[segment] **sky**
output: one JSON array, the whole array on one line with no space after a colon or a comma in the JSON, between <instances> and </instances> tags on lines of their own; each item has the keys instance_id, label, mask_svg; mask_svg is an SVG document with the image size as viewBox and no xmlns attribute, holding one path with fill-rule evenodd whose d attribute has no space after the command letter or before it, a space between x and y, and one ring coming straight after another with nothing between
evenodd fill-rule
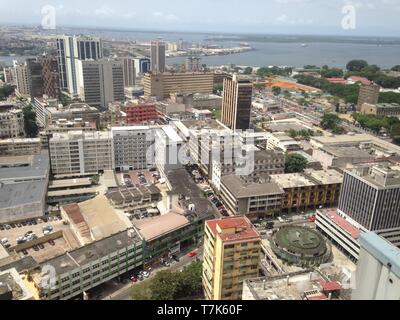
<instances>
[{"instance_id":1,"label":"sky","mask_svg":"<svg viewBox=\"0 0 400 320\"><path fill-rule=\"evenodd\" d=\"M141 0L22 0L5 1L1 0L0 5L0 24L31 24L40 25L44 15L41 11L49 5L55 9L56 26L74 26L142 30L232 33L286 34L324 34L358 36L399 36L400 24L400 0L151 0L147 1Z\"/></svg>"}]
</instances>

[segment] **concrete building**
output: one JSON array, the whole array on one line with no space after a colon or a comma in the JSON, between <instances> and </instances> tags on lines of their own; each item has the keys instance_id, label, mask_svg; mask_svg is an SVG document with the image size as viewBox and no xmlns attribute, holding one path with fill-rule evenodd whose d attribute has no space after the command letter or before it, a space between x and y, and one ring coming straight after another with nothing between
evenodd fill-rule
<instances>
[{"instance_id":1,"label":"concrete building","mask_svg":"<svg viewBox=\"0 0 400 320\"><path fill-rule=\"evenodd\" d=\"M201 70L201 58L199 57L194 56L190 56L186 58L185 63L185 67L186 71L191 72L197 72Z\"/></svg>"},{"instance_id":2,"label":"concrete building","mask_svg":"<svg viewBox=\"0 0 400 320\"><path fill-rule=\"evenodd\" d=\"M290 212L291 211L306 210L310 208L317 208L321 206L326 207L330 207L335 206L338 202L340 193L340 189L343 179L343 175L334 169L324 170L320 170L306 169L304 173L289 173L285 174L271 175L272 181L278 184L286 192L282 204L282 210Z\"/></svg>"},{"instance_id":3,"label":"concrete building","mask_svg":"<svg viewBox=\"0 0 400 320\"><path fill-rule=\"evenodd\" d=\"M57 38L57 56L59 69L60 85L60 89L68 93L73 96L79 95L79 82L78 78L79 74L78 67L78 62L84 60L97 60L103 58L103 45L101 39L97 38L78 36L62 36Z\"/></svg>"},{"instance_id":4,"label":"concrete building","mask_svg":"<svg viewBox=\"0 0 400 320\"><path fill-rule=\"evenodd\" d=\"M372 232L368 232L361 235L359 240L361 245L360 256L357 267L355 282L355 287L352 293L352 300L400 300L400 250L379 236Z\"/></svg>"},{"instance_id":5,"label":"concrete building","mask_svg":"<svg viewBox=\"0 0 400 320\"><path fill-rule=\"evenodd\" d=\"M71 131L67 133L54 133L52 138L49 141L49 148L52 173L55 175L82 174L87 173L97 173L101 171L113 169L113 163L114 159L112 149L112 137L110 132L102 132L98 131L94 132Z\"/></svg>"},{"instance_id":6,"label":"concrete building","mask_svg":"<svg viewBox=\"0 0 400 320\"><path fill-rule=\"evenodd\" d=\"M148 58L143 57L141 58L134 58L134 62L135 74L137 76L139 76L139 74L144 74L150 71L151 70L150 65L150 59Z\"/></svg>"},{"instance_id":7,"label":"concrete building","mask_svg":"<svg viewBox=\"0 0 400 320\"><path fill-rule=\"evenodd\" d=\"M40 153L41 147L41 138L11 138L7 139L0 140L0 155L7 156L16 156L36 154Z\"/></svg>"},{"instance_id":8,"label":"concrete building","mask_svg":"<svg viewBox=\"0 0 400 320\"><path fill-rule=\"evenodd\" d=\"M203 288L206 299L211 300L236 300L240 299L242 295L243 281L250 278L258 276L261 250L261 238L257 231L246 217L235 217L233 218L212 220L206 221L205 228L204 244L203 263Z\"/></svg>"},{"instance_id":9,"label":"concrete building","mask_svg":"<svg viewBox=\"0 0 400 320\"><path fill-rule=\"evenodd\" d=\"M163 73L165 70L165 54L166 46L164 41L156 40L152 41L151 40L150 50L151 72L156 73Z\"/></svg>"},{"instance_id":10,"label":"concrete building","mask_svg":"<svg viewBox=\"0 0 400 320\"><path fill-rule=\"evenodd\" d=\"M211 110L215 109L219 110L222 106L222 97L221 97L217 95L211 94L205 95L207 94L201 94L197 93L193 95L193 97L192 104L194 108L202 110L203 109L207 109Z\"/></svg>"},{"instance_id":11,"label":"concrete building","mask_svg":"<svg viewBox=\"0 0 400 320\"><path fill-rule=\"evenodd\" d=\"M11 85L17 85L16 72L15 68L13 67L6 67L8 68L3 68L4 76L4 82Z\"/></svg>"},{"instance_id":12,"label":"concrete building","mask_svg":"<svg viewBox=\"0 0 400 320\"><path fill-rule=\"evenodd\" d=\"M124 83L124 87L131 87L135 86L136 73L135 68L135 62L134 58L126 57L121 59L121 60L123 64L123 73Z\"/></svg>"},{"instance_id":13,"label":"concrete building","mask_svg":"<svg viewBox=\"0 0 400 320\"><path fill-rule=\"evenodd\" d=\"M372 83L373 84L365 85L367 84L361 85L359 93L358 101L357 106L357 111L361 111L361 109L364 103L373 104L377 104L379 99L380 87L379 85Z\"/></svg>"},{"instance_id":14,"label":"concrete building","mask_svg":"<svg viewBox=\"0 0 400 320\"><path fill-rule=\"evenodd\" d=\"M4 139L5 138L15 138L20 137L24 135L24 122L23 113L21 109L14 108L14 105L0 105L0 138Z\"/></svg>"},{"instance_id":15,"label":"concrete building","mask_svg":"<svg viewBox=\"0 0 400 320\"><path fill-rule=\"evenodd\" d=\"M16 90L17 90L16 94L22 97L29 97L31 96L29 83L28 70L26 63L25 64L21 64L19 65L15 64L14 66L16 78Z\"/></svg>"},{"instance_id":16,"label":"concrete building","mask_svg":"<svg viewBox=\"0 0 400 320\"><path fill-rule=\"evenodd\" d=\"M400 116L400 105L396 103L379 103L377 104L363 103L361 107L361 108L360 112L366 114L382 116L393 116L397 117Z\"/></svg>"},{"instance_id":17,"label":"concrete building","mask_svg":"<svg viewBox=\"0 0 400 320\"><path fill-rule=\"evenodd\" d=\"M345 171L338 208L342 212L346 219L356 226L365 230L376 232L397 246L400 246L400 207L400 171L388 166L379 165L373 166L366 165L357 167L352 170Z\"/></svg>"},{"instance_id":18,"label":"concrete building","mask_svg":"<svg viewBox=\"0 0 400 320\"><path fill-rule=\"evenodd\" d=\"M250 80L239 79L237 75L233 75L233 76L225 78L223 84L223 91L222 110L221 121L228 127L233 130L239 129L244 130L249 129L251 112L252 98L252 90L253 86Z\"/></svg>"},{"instance_id":19,"label":"concrete building","mask_svg":"<svg viewBox=\"0 0 400 320\"><path fill-rule=\"evenodd\" d=\"M187 94L187 95L196 93L207 94L212 94L213 90L213 73L207 72L191 72L177 73L166 72L162 73L146 73L143 80L144 84L144 95L148 97L153 96L160 100L170 97L171 93Z\"/></svg>"},{"instance_id":20,"label":"concrete building","mask_svg":"<svg viewBox=\"0 0 400 320\"><path fill-rule=\"evenodd\" d=\"M113 127L111 130L113 140L114 156L114 165L117 170L126 170L145 169L154 163L148 163L147 153L154 141L153 129L148 126L127 126L125 127ZM151 155L148 156L152 159Z\"/></svg>"},{"instance_id":21,"label":"concrete building","mask_svg":"<svg viewBox=\"0 0 400 320\"><path fill-rule=\"evenodd\" d=\"M40 97L42 96L44 92L43 91L42 64L36 59L31 58L26 60L27 73L28 79L29 91L31 98L36 97Z\"/></svg>"},{"instance_id":22,"label":"concrete building","mask_svg":"<svg viewBox=\"0 0 400 320\"><path fill-rule=\"evenodd\" d=\"M229 210L235 215L247 215L251 218L258 216L262 217L267 216L272 216L281 210L282 204L282 200L284 196L284 190L277 184L266 179L264 180L256 180L242 176L228 175L221 178L221 196L222 200Z\"/></svg>"},{"instance_id":23,"label":"concrete building","mask_svg":"<svg viewBox=\"0 0 400 320\"><path fill-rule=\"evenodd\" d=\"M0 223L6 223L44 216L46 208L46 194L49 177L49 159L47 151L42 151L40 154L27 156L13 156L0 158Z\"/></svg>"},{"instance_id":24,"label":"concrete building","mask_svg":"<svg viewBox=\"0 0 400 320\"><path fill-rule=\"evenodd\" d=\"M124 126L127 124L127 115L125 111L125 106L121 103L109 103L108 106L107 110L102 112L100 115L100 122L101 126L109 128L113 127L117 127Z\"/></svg>"},{"instance_id":25,"label":"concrete building","mask_svg":"<svg viewBox=\"0 0 400 320\"><path fill-rule=\"evenodd\" d=\"M126 115L126 124L129 125L145 124L149 124L158 120L158 114L156 109L156 105L153 103L140 103L136 104L130 104L126 105L125 109Z\"/></svg>"},{"instance_id":26,"label":"concrete building","mask_svg":"<svg viewBox=\"0 0 400 320\"><path fill-rule=\"evenodd\" d=\"M59 74L58 61L56 57L50 56L42 56L37 59L40 64L42 69L42 78L43 94L49 97L58 99L60 96L60 85Z\"/></svg>"},{"instance_id":27,"label":"concrete building","mask_svg":"<svg viewBox=\"0 0 400 320\"><path fill-rule=\"evenodd\" d=\"M120 61L116 61L105 59L98 60L80 60L77 62L78 82L78 92L83 101L94 107L106 109L109 103L116 102L116 101L121 102L125 101L124 86L124 64Z\"/></svg>"},{"instance_id":28,"label":"concrete building","mask_svg":"<svg viewBox=\"0 0 400 320\"><path fill-rule=\"evenodd\" d=\"M267 137L267 141L266 148L270 150L279 150L284 152L301 150L301 146L300 142L295 140L284 133L270 133Z\"/></svg>"}]
</instances>

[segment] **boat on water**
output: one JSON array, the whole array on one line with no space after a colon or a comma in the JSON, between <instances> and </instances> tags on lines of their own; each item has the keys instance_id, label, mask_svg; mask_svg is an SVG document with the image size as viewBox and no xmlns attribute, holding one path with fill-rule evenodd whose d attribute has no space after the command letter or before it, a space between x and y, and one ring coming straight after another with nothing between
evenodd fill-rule
<instances>
[{"instance_id":1,"label":"boat on water","mask_svg":"<svg viewBox=\"0 0 400 320\"><path fill-rule=\"evenodd\" d=\"M304 47L308 47L308 44L304 43L300 46Z\"/></svg>"}]
</instances>

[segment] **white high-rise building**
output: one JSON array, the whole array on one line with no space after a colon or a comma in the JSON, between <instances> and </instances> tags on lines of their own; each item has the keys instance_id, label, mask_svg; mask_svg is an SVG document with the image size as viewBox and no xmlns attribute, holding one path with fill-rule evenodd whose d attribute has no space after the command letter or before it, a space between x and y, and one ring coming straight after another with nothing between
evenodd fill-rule
<instances>
[{"instance_id":1,"label":"white high-rise building","mask_svg":"<svg viewBox=\"0 0 400 320\"><path fill-rule=\"evenodd\" d=\"M91 106L106 109L109 103L118 102L122 102L125 100L124 89L124 79L123 62L104 59L99 60L79 60L77 63L77 70L78 90L80 98Z\"/></svg>"},{"instance_id":2,"label":"white high-rise building","mask_svg":"<svg viewBox=\"0 0 400 320\"><path fill-rule=\"evenodd\" d=\"M151 42L151 57L150 55L151 61L151 71L154 73L163 73L165 70L165 51L166 47L165 42L158 40L156 40Z\"/></svg>"},{"instance_id":3,"label":"white high-rise building","mask_svg":"<svg viewBox=\"0 0 400 320\"><path fill-rule=\"evenodd\" d=\"M88 37L76 36L62 36L57 39L57 54L59 69L60 89L67 92L72 95L78 95L78 89L79 91L77 76L77 65L79 60L97 60L103 58L103 45L101 39Z\"/></svg>"}]
</instances>

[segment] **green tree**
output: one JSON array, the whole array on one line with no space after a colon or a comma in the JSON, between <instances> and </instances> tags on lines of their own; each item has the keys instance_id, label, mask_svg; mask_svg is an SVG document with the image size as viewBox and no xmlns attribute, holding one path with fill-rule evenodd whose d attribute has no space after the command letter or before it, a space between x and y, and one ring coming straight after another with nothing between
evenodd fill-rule
<instances>
[{"instance_id":1,"label":"green tree","mask_svg":"<svg viewBox=\"0 0 400 320\"><path fill-rule=\"evenodd\" d=\"M280 95L281 91L281 88L276 86L273 86L272 89L272 91L274 94L276 96Z\"/></svg>"},{"instance_id":2,"label":"green tree","mask_svg":"<svg viewBox=\"0 0 400 320\"><path fill-rule=\"evenodd\" d=\"M391 70L394 71L400 72L400 65L397 65L393 67L392 66Z\"/></svg>"},{"instance_id":3,"label":"green tree","mask_svg":"<svg viewBox=\"0 0 400 320\"><path fill-rule=\"evenodd\" d=\"M182 298L190 296L196 296L202 293L202 264L199 260L195 262L192 262L189 266L185 267L180 274L179 285L177 292L177 297Z\"/></svg>"},{"instance_id":4,"label":"green tree","mask_svg":"<svg viewBox=\"0 0 400 320\"><path fill-rule=\"evenodd\" d=\"M217 83L219 84L214 84L213 88L213 92L214 94L218 94L218 93L222 92L223 88L223 84L221 83L222 84Z\"/></svg>"},{"instance_id":5,"label":"green tree","mask_svg":"<svg viewBox=\"0 0 400 320\"><path fill-rule=\"evenodd\" d=\"M253 70L252 67L246 67L243 72L245 74L251 74Z\"/></svg>"},{"instance_id":6,"label":"green tree","mask_svg":"<svg viewBox=\"0 0 400 320\"><path fill-rule=\"evenodd\" d=\"M253 86L255 89L264 89L265 87L265 83L261 82L257 83L254 83Z\"/></svg>"},{"instance_id":7,"label":"green tree","mask_svg":"<svg viewBox=\"0 0 400 320\"><path fill-rule=\"evenodd\" d=\"M335 114L331 113L325 113L323 116L320 124L323 129L326 129L333 130L339 126L341 122L340 118Z\"/></svg>"},{"instance_id":8,"label":"green tree","mask_svg":"<svg viewBox=\"0 0 400 320\"><path fill-rule=\"evenodd\" d=\"M304 170L307 166L308 162L306 158L300 154L296 153L292 153L290 154L286 154L285 165L285 172L288 173L294 173L303 172Z\"/></svg>"},{"instance_id":9,"label":"green tree","mask_svg":"<svg viewBox=\"0 0 400 320\"><path fill-rule=\"evenodd\" d=\"M364 60L352 60L347 63L346 68L349 71L360 71L364 68L368 66L368 63Z\"/></svg>"},{"instance_id":10,"label":"green tree","mask_svg":"<svg viewBox=\"0 0 400 320\"><path fill-rule=\"evenodd\" d=\"M175 273L168 270L163 270L158 272L152 281L150 288L151 292L152 292L151 296L153 300L171 300L176 299L176 294L178 290L179 286L179 276Z\"/></svg>"},{"instance_id":11,"label":"green tree","mask_svg":"<svg viewBox=\"0 0 400 320\"><path fill-rule=\"evenodd\" d=\"M0 88L0 100L4 100L8 98L10 95L14 93L15 88L13 86L9 85L4 85L4 86Z\"/></svg>"},{"instance_id":12,"label":"green tree","mask_svg":"<svg viewBox=\"0 0 400 320\"><path fill-rule=\"evenodd\" d=\"M24 127L25 133L27 137L35 137L37 136L39 131L38 126L36 122L36 115L34 111L32 110L32 106L30 105L23 108L24 123Z\"/></svg>"}]
</instances>

